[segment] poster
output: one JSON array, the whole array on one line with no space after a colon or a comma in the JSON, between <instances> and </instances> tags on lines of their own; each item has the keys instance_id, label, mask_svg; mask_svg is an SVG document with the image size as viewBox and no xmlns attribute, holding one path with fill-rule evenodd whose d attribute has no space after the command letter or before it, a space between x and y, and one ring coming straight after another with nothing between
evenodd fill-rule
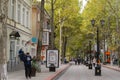
<instances>
[{"instance_id":1,"label":"poster","mask_svg":"<svg viewBox=\"0 0 120 80\"><path fill-rule=\"evenodd\" d=\"M47 50L46 55L46 67L49 68L51 64L54 64L57 69L59 66L59 51L57 50Z\"/></svg>"}]
</instances>

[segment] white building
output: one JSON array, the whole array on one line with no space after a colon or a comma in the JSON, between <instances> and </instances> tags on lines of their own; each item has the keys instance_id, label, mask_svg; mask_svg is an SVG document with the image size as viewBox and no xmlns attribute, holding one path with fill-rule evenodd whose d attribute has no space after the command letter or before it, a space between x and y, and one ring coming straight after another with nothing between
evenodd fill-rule
<instances>
[{"instance_id":1,"label":"white building","mask_svg":"<svg viewBox=\"0 0 120 80\"><path fill-rule=\"evenodd\" d=\"M25 53L28 52L32 53L31 54L31 55L35 55L36 54L35 50L36 52L35 48L36 50L36 46L34 46L28 43L32 42L31 41L32 36L31 29L31 21L32 7L31 9L32 5L32 0L9 0L8 7L8 13L7 28L7 55L8 67L9 69L7 70L12 70L14 65L14 67L18 65L16 64L19 64L18 51L22 48ZM19 40L18 38L19 36ZM31 51L32 50L34 51Z\"/></svg>"}]
</instances>

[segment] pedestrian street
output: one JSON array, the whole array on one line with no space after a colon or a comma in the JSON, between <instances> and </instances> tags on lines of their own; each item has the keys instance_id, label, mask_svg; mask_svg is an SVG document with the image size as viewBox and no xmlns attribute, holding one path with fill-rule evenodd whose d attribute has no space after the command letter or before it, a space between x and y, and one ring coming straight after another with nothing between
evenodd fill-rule
<instances>
[{"instance_id":1,"label":"pedestrian street","mask_svg":"<svg viewBox=\"0 0 120 80\"><path fill-rule=\"evenodd\" d=\"M59 77L60 78L56 80L120 80L120 72L113 70L103 67L102 66L101 72L101 76L95 76L95 69L90 70L92 69L88 69L88 67L84 65L72 65L63 75Z\"/></svg>"}]
</instances>

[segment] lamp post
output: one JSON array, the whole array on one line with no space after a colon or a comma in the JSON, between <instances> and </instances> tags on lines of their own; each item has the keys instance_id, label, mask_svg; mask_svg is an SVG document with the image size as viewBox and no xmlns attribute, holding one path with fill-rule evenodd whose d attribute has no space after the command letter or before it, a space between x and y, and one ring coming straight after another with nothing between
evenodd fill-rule
<instances>
[{"instance_id":1,"label":"lamp post","mask_svg":"<svg viewBox=\"0 0 120 80\"><path fill-rule=\"evenodd\" d=\"M103 59L102 59L104 64L105 61L105 48L106 44L105 46L105 40L106 36L105 33L106 35L105 30L103 34L104 34L104 48ZM105 21L104 20L100 20L101 26L103 27L105 23ZM105 28L104 27L104 29L105 29Z\"/></svg>"},{"instance_id":2,"label":"lamp post","mask_svg":"<svg viewBox=\"0 0 120 80\"><path fill-rule=\"evenodd\" d=\"M99 64L100 62L99 56L100 54L99 41L99 27L97 27L97 51L96 56L97 66L95 68L95 75L101 75L101 65ZM95 20L93 18L91 21L92 26L94 27L95 25ZM100 20L101 26L103 26L105 22L104 20Z\"/></svg>"},{"instance_id":3,"label":"lamp post","mask_svg":"<svg viewBox=\"0 0 120 80\"><path fill-rule=\"evenodd\" d=\"M92 58L91 51L91 41L89 41L89 51L90 55L89 56L90 58L89 69L92 69L91 56Z\"/></svg>"}]
</instances>

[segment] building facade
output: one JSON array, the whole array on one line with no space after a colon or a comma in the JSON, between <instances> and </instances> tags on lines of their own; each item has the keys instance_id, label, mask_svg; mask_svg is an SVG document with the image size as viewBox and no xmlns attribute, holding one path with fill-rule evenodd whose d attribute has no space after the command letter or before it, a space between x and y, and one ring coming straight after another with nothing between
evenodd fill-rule
<instances>
[{"instance_id":1,"label":"building facade","mask_svg":"<svg viewBox=\"0 0 120 80\"><path fill-rule=\"evenodd\" d=\"M34 55L32 56L36 55L36 50L35 52L36 47L35 45L31 45L32 34L31 29L32 25L31 20L32 16L31 18L32 12L32 0L9 0L8 5L8 12L7 27L7 57L8 67L8 71L12 71L10 70L14 71L15 67L17 68L21 62L19 59L19 53L18 53L21 48L22 48L22 49L25 53L28 52L32 55Z\"/></svg>"},{"instance_id":2,"label":"building facade","mask_svg":"<svg viewBox=\"0 0 120 80\"><path fill-rule=\"evenodd\" d=\"M46 10L44 8L44 19L43 23L44 21L43 25L43 29L42 32L43 30L42 35L43 33L42 40L42 47L41 56L41 60L44 61L46 60L46 50L48 49L49 43L49 35L51 31L50 26L50 17ZM38 3L34 3L32 7L32 24L33 22L32 27L32 36L37 39L38 39L39 34L40 22L40 13L41 11L38 5L40 5Z\"/></svg>"},{"instance_id":3,"label":"building facade","mask_svg":"<svg viewBox=\"0 0 120 80\"><path fill-rule=\"evenodd\" d=\"M50 38L51 30L50 21L50 17L46 10L44 12L44 18L43 31L42 44L42 49L41 53L42 51L41 55L41 59L44 61L46 61L46 50L49 48L50 44L50 40L51 36Z\"/></svg>"}]
</instances>

